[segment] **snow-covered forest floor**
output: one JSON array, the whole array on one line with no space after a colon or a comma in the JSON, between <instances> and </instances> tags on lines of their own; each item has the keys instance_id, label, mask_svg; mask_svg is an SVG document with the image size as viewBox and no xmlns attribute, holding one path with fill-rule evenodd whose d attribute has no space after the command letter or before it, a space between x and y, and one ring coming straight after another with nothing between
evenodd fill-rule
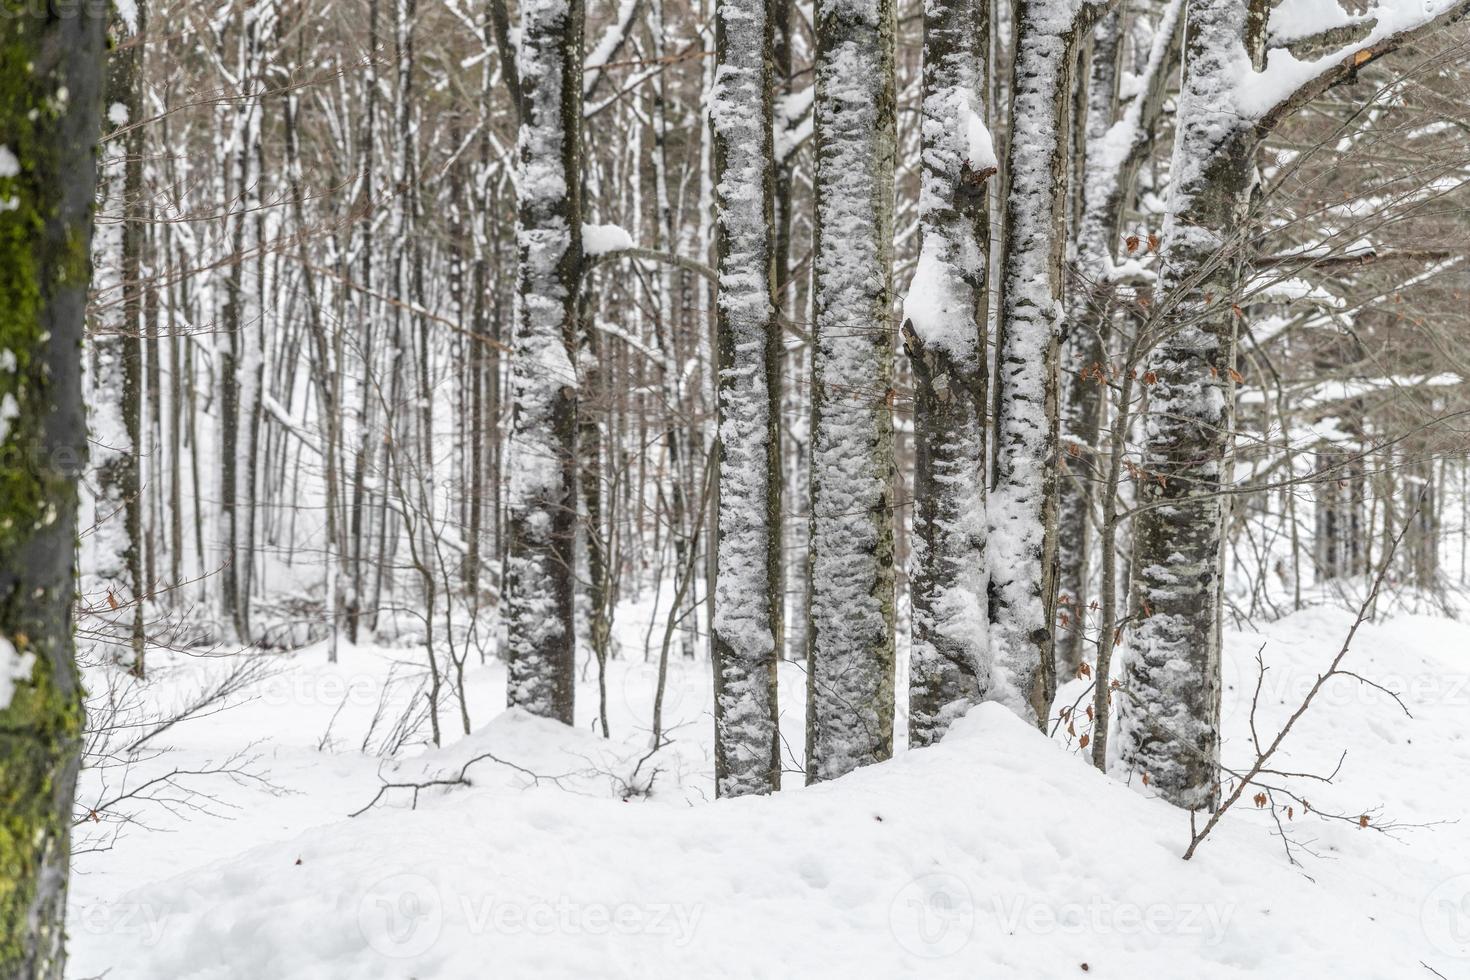
<instances>
[{"instance_id":1,"label":"snow-covered forest floor","mask_svg":"<svg viewBox=\"0 0 1470 980\"><path fill-rule=\"evenodd\" d=\"M1063 724L1050 741L998 705L975 708L943 742L808 790L799 775L803 705L782 705L789 772L778 796L712 802L711 681L705 661L671 661L663 712L670 745L647 757L657 663L641 660L647 605L619 610L625 658L609 664L610 740L595 733L596 670L582 673L576 729L503 709L505 668L495 660L466 672L472 735L459 737L457 709L445 713L445 747L425 748L426 727L388 758L421 667L423 650L343 647L334 666L320 644L288 655L199 656L154 652L149 683L127 695L115 671L89 673L94 706L109 684L120 694L119 723L169 715L252 656L269 667L223 703L148 740L134 766L84 772L81 804L137 789L156 800L119 803L79 829L70 914L71 976L203 978L716 976L1213 977L1462 977L1470 960L1469 784L1470 625L1402 611L1362 627L1344 666L1372 684L1336 677L1291 735L1273 769L1328 775L1346 755L1331 784L1297 775L1275 780L1336 819L1239 805L1187 863L1188 815L1088 766ZM1319 605L1253 631L1226 634L1225 765L1249 766L1257 650L1267 665L1255 727L1269 740L1337 651L1353 620L1343 609ZM468 784L420 790L389 788L366 813L383 784L453 779L463 773ZM782 692L802 690L800 665L783 664ZM1073 681L1058 694L1059 708L1079 699L1086 681ZM1407 713L1373 684L1400 693ZM179 771L169 785L146 780Z\"/></svg>"}]
</instances>

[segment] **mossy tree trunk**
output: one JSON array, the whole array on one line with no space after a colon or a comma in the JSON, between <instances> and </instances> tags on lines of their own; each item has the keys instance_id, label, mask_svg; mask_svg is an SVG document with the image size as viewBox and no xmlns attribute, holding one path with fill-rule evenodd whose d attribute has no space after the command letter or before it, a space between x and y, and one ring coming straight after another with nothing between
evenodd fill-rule
<instances>
[{"instance_id":1,"label":"mossy tree trunk","mask_svg":"<svg viewBox=\"0 0 1470 980\"><path fill-rule=\"evenodd\" d=\"M37 12L33 4L7 0L0 4L0 318L0 977L59 978L63 973L65 904L71 817L83 716L71 635L78 476L85 465L86 437L81 382L83 319L90 273L89 255L106 13L93 3L67 7L65 16Z\"/></svg>"}]
</instances>

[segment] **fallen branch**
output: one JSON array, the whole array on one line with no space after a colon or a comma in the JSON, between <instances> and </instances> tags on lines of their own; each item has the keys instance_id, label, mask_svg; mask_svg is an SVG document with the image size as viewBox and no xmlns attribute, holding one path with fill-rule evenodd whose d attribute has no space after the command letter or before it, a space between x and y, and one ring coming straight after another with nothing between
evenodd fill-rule
<instances>
[{"instance_id":1,"label":"fallen branch","mask_svg":"<svg viewBox=\"0 0 1470 980\"><path fill-rule=\"evenodd\" d=\"M416 809L420 792L427 789L444 787L473 785L467 774L472 766L479 762L488 760L505 766L532 779L534 784L547 781L562 789L560 776L544 776L511 762L504 760L489 752L484 752L466 761L456 775L415 782L394 782L384 783L372 799L363 807L348 814L349 819L358 816L375 806L392 789L408 789L412 791L411 809Z\"/></svg>"}]
</instances>

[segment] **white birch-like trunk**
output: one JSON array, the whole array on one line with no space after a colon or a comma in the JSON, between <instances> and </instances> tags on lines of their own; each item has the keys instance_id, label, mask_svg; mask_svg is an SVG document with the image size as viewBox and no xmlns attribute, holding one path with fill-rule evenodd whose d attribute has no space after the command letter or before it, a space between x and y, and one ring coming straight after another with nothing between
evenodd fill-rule
<instances>
[{"instance_id":1,"label":"white birch-like trunk","mask_svg":"<svg viewBox=\"0 0 1470 980\"><path fill-rule=\"evenodd\" d=\"M717 317L719 460L716 572L713 625L717 796L731 796L771 792L779 788L781 767L776 685L783 600L781 588L781 463L779 434L781 339L772 280L774 233L771 59L773 29L764 0L716 0L716 77L711 102L718 225L717 236L719 277Z\"/></svg>"},{"instance_id":2,"label":"white birch-like trunk","mask_svg":"<svg viewBox=\"0 0 1470 980\"><path fill-rule=\"evenodd\" d=\"M895 147L894 14L893 0L824 0L817 5L815 330L813 368L811 591L808 668L807 781L827 780L891 756L894 703L894 572L893 487L891 265Z\"/></svg>"},{"instance_id":3,"label":"white birch-like trunk","mask_svg":"<svg viewBox=\"0 0 1470 980\"><path fill-rule=\"evenodd\" d=\"M137 9L132 22L114 10L108 34L114 51L108 59L99 183L99 219L93 245L98 314L91 323L88 416L92 492L82 548L87 575L81 586L84 602L112 622L118 640L130 639L134 670L142 672L143 641L140 482L136 440L140 437L141 377L141 307L140 258L145 227L137 208L141 194L142 136L139 120L142 45L138 41Z\"/></svg>"}]
</instances>

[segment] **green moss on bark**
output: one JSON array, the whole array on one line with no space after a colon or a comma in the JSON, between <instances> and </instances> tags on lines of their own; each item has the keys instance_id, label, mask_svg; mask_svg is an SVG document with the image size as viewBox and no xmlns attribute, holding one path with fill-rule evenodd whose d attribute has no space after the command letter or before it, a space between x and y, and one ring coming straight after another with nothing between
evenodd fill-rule
<instances>
[{"instance_id":1,"label":"green moss on bark","mask_svg":"<svg viewBox=\"0 0 1470 980\"><path fill-rule=\"evenodd\" d=\"M48 377L39 354L50 339L43 308L49 295L68 288L85 288L91 272L86 237L67 228L59 247L50 244L47 225L60 217L61 200L54 186L64 178L60 147L46 137L70 105L70 91L63 80L37 70L40 18L13 16L3 30L9 35L0 46L0 142L18 162L18 174L0 178L0 433L0 555L10 554L37 530L54 522L58 507L72 505L76 489L43 447Z\"/></svg>"},{"instance_id":2,"label":"green moss on bark","mask_svg":"<svg viewBox=\"0 0 1470 980\"><path fill-rule=\"evenodd\" d=\"M63 927L71 816L84 715L73 652L71 612L77 476L85 460L85 428L80 389L82 318L90 272L90 217L100 102L102 21L92 4L50 15L18 0L0 0L0 139L5 165L0 174L0 636L23 657L31 657L28 676L17 677L9 702L0 706L0 977L59 978L63 970Z\"/></svg>"},{"instance_id":3,"label":"green moss on bark","mask_svg":"<svg viewBox=\"0 0 1470 980\"><path fill-rule=\"evenodd\" d=\"M0 974L15 977L31 957L29 949L52 946L47 937L31 936L31 910L37 906L39 884L46 867L65 867L64 855L68 846L69 808L83 719L74 684L57 683L49 653L34 649L23 633L12 638L18 652L35 655L30 678L17 684L11 703L0 715L0 841ZM61 928L42 917L36 925L42 928ZM57 796L65 798L68 809L58 809Z\"/></svg>"}]
</instances>

